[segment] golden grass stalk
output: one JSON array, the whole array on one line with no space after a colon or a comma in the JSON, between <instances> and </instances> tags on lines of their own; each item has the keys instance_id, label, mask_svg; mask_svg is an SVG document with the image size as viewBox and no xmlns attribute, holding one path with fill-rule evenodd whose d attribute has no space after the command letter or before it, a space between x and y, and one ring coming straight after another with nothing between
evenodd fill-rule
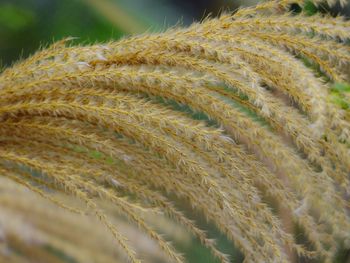
<instances>
[{"instance_id":1,"label":"golden grass stalk","mask_svg":"<svg viewBox=\"0 0 350 263\"><path fill-rule=\"evenodd\" d=\"M215 244L169 197L175 195L202 213L244 253L246 262L292 262L297 257L310 257L330 263L340 246L349 248L350 234L349 208L350 138L349 109L332 101L331 94L334 84L349 79L350 75L343 67L349 64L349 22L340 17L291 15L288 11L290 4L298 1L265 1L256 6L194 24L186 29L175 28L162 33L130 37L119 41L90 46L66 46L68 40L60 41L7 69L0 76L0 173L12 181L4 180L4 187L23 187L75 215L64 224L66 234L82 214L89 213L97 217L117 242L125 258L132 262L141 262L137 250L126 238L118 222L110 215L111 207L150 237L168 259L175 262L184 262L186 258L143 218L142 213L163 213L172 218L194 235L221 262L230 262L228 256L217 248ZM96 249L93 244L79 253L73 241L66 245L57 236L57 229L44 224L38 215L44 210L25 211L47 231L33 232L32 236L43 235L54 246L82 262ZM31 258L47 262L62 262L37 246L31 250L19 236L19 224L5 225L8 229L6 242ZM20 197L13 195L13 203L0 196L0 204L5 203L4 219L18 214L12 211L21 207ZM310 246L298 243L292 228L294 223L302 228ZM97 262L115 262L112 254L95 253ZM6 258L12 262L23 262L23 258L15 255L6 256L0 249L0 259ZM97 239L106 233L99 229L93 235ZM305 59L312 61L315 67L304 65ZM76 241L78 237L67 234L65 238ZM64 193L70 197L60 198L56 192ZM201 118L195 119L193 113L200 114ZM348 99L345 89L343 99Z\"/></svg>"}]
</instances>

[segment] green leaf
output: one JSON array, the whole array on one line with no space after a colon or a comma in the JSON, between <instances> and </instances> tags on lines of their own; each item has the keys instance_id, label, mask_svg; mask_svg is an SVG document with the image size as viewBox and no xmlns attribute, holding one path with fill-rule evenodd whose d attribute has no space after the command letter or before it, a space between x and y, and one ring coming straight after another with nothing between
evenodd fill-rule
<instances>
[{"instance_id":1,"label":"green leaf","mask_svg":"<svg viewBox=\"0 0 350 263\"><path fill-rule=\"evenodd\" d=\"M349 109L350 105L349 102L348 102L341 96L337 94L332 94L332 98L331 101L335 104L341 107L341 108L346 110Z\"/></svg>"},{"instance_id":2,"label":"green leaf","mask_svg":"<svg viewBox=\"0 0 350 263\"><path fill-rule=\"evenodd\" d=\"M337 83L333 85L332 90L332 91L341 92L350 92L350 84L344 83Z\"/></svg>"},{"instance_id":3,"label":"green leaf","mask_svg":"<svg viewBox=\"0 0 350 263\"><path fill-rule=\"evenodd\" d=\"M304 4L304 8L303 10L306 15L311 16L317 13L318 12L318 8L311 2L313 1L308 1L310 0L306 1L305 6Z\"/></svg>"}]
</instances>

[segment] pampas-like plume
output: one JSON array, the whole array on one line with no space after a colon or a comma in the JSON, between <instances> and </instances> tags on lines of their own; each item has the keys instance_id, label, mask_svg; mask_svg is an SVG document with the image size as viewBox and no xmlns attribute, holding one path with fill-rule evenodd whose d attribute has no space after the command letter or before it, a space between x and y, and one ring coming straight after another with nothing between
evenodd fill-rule
<instances>
[{"instance_id":1,"label":"pampas-like plume","mask_svg":"<svg viewBox=\"0 0 350 263\"><path fill-rule=\"evenodd\" d=\"M332 92L335 83L349 80L350 37L349 22L340 17L295 15L287 12L292 2L303 6L303 1L282 0L266 2L193 25L186 29L174 28L162 33L137 36L113 42L85 47L66 46L69 40L61 41L4 71L0 76L0 173L11 180L1 178L1 197L0 235L8 245L33 258L41 258L41 262L61 262L60 258L37 246L29 253L28 238L57 247L79 262L83 262L96 251L95 262L116 262L124 258L114 256L110 244L89 243L80 248L76 246L91 222L87 221L77 227L80 215L66 217L60 210L56 211L65 223L59 236L54 223L47 224L42 219L47 202L29 211L24 199L29 193L19 189L25 187L54 204L75 214L93 213L107 228L129 262L140 262L139 253L126 238L118 222L111 215L111 211L117 211L147 234L172 262L184 262L185 258L161 235L155 231L141 213L145 212L164 213L185 227L221 262L230 262L228 256L217 248L214 241L189 218L169 198L174 195L202 213L224 233L245 256L245 262L292 262L297 257L315 258L323 262L331 262L340 247L350 249L349 192L350 157L350 116L347 89L340 90L343 104L333 103ZM1 248L0 259L9 262L22 262L24 258ZM300 244L293 232L293 224L300 226L308 241ZM31 229L27 221L22 226L19 211L25 212L39 228ZM93 227L89 237L100 240L102 231ZM63 243L60 235L65 236L71 243ZM51 207L46 217L53 218ZM60 198L63 192L70 197ZM24 230L29 237L21 236ZM19 217L10 222L9 217Z\"/></svg>"}]
</instances>

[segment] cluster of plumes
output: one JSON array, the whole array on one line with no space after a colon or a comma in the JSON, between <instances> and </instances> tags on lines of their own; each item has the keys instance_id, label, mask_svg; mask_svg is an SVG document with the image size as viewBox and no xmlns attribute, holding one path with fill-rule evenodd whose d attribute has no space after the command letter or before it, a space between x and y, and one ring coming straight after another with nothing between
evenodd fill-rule
<instances>
[{"instance_id":1,"label":"cluster of plumes","mask_svg":"<svg viewBox=\"0 0 350 263\"><path fill-rule=\"evenodd\" d=\"M107 201L154 240L173 262L185 262L184 257L161 235L151 228L139 212L143 206L162 211L185 227L222 262L230 262L228 256L218 250L215 243L171 202L170 196L175 195L200 211L226 235L244 255L246 262L292 262L295 257L315 258L320 261L331 262L339 247L350 248L349 177L350 112L333 103L329 96L333 83L349 81L350 46L346 43L350 40L350 22L338 17L317 14L310 16L288 13L289 5L296 2L302 5L303 1L282 0L265 2L259 5L198 23L184 29L176 28L157 34L150 34L128 38L115 42L84 47L78 46L66 47L66 41L59 42L4 71L0 77L0 157L1 175L9 177L18 184L22 184L60 206L75 212L68 202L58 201L46 189L63 192L84 201L86 207L80 207L81 212L94 213L114 236L116 242L129 262L140 262L139 255L134 251L132 243L127 241L117 224L113 224L99 200ZM300 226L307 240L303 245L294 234L293 226ZM349 94L343 93L344 98L348 100Z\"/></svg>"}]
</instances>

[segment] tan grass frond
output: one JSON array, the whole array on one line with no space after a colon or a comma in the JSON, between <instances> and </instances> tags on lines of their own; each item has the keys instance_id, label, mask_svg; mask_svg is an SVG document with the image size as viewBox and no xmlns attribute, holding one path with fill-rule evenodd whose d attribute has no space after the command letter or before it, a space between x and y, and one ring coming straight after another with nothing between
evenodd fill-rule
<instances>
[{"instance_id":1,"label":"tan grass frond","mask_svg":"<svg viewBox=\"0 0 350 263\"><path fill-rule=\"evenodd\" d=\"M302 7L307 3L306 1L302 0L272 0L270 1L262 1L262 3L259 3L255 6L251 6L253 7L239 9L234 15L234 17L238 17L255 15L259 13L279 13L283 12L288 11L291 5L293 4L297 4ZM343 7L347 2L347 0L311 0L310 2L317 5L321 3L325 3L325 2L330 6L332 6L339 2Z\"/></svg>"},{"instance_id":2,"label":"tan grass frond","mask_svg":"<svg viewBox=\"0 0 350 263\"><path fill-rule=\"evenodd\" d=\"M140 262L139 249L128 241L119 221L112 216L116 211L153 240L161 254L173 262L185 262L185 257L144 218L144 213L171 218L184 227L221 262L230 263L229 257L219 249L211 238L172 201L172 196L185 200L218 228L244 254L246 262L293 262L293 258L311 258L324 262L331 262L340 246L349 249L350 237L349 202L350 146L350 117L348 88L336 92L342 103L334 102L334 84L348 80L350 25L344 18L318 14L311 16L289 13L290 4L296 3L303 7L304 1L269 1L201 22L184 29L177 28L161 33L130 37L119 41L89 46L66 46L69 39L58 42L5 70L0 76L0 205L4 212L0 214L0 233L6 233L6 246L16 248L30 259L45 262L63 262L38 246L31 248L21 236L21 215L26 215L37 226L30 235L70 255L78 262L84 262L101 247L86 241L79 247L79 235L93 224L92 214L102 223L91 235L98 241L106 235L114 237L123 256L115 257L112 244L107 245L93 256L96 262L115 262L126 258L132 262ZM57 226L46 224L42 217L54 218L54 206L59 206L57 214L64 222L61 235ZM4 254L0 248L0 260L6 259L10 262L24 262L22 256ZM307 240L300 243L292 230L295 224L302 228ZM25 199L28 194L29 200L41 200L31 212ZM12 224L3 222L14 215L19 219ZM80 227L75 226L83 217L88 217ZM15 189L13 196L7 189ZM30 228L27 222L23 227Z\"/></svg>"}]
</instances>

